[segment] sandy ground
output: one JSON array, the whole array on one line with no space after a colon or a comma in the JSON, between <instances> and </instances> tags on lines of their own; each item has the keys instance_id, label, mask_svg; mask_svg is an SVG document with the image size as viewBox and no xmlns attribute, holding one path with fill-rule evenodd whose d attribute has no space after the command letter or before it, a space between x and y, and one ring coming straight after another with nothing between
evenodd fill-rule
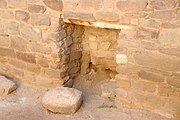
<instances>
[{"instance_id":1,"label":"sandy ground","mask_svg":"<svg viewBox=\"0 0 180 120\"><path fill-rule=\"evenodd\" d=\"M151 113L144 111L139 110L135 110L115 108L99 108L97 107L103 104L103 103L110 104L108 101L96 95L90 94L84 94L84 102L82 106L79 111L75 114L71 115L68 115L56 114L49 112L42 107L41 103L41 99L43 95L46 91L42 89L31 87L30 87L23 85L19 85L17 90L12 93L9 95L0 97L0 120L176 120L174 119L170 119Z\"/></svg>"}]
</instances>

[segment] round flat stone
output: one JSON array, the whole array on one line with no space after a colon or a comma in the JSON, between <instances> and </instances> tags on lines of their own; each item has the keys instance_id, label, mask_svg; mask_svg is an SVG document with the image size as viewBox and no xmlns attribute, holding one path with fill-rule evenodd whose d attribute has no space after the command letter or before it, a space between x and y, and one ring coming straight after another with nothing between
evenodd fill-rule
<instances>
[{"instance_id":1,"label":"round flat stone","mask_svg":"<svg viewBox=\"0 0 180 120\"><path fill-rule=\"evenodd\" d=\"M44 108L45 107L48 110L56 113L67 114L71 114L76 112L80 107L82 103L82 92L78 90L73 88L63 87L59 87L49 90L47 93L46 92L42 100L42 104Z\"/></svg>"}]
</instances>

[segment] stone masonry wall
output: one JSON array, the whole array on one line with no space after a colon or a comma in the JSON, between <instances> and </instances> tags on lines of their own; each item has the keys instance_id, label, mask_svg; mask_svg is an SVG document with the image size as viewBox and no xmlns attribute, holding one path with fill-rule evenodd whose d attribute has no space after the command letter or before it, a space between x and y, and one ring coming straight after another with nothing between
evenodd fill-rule
<instances>
[{"instance_id":1,"label":"stone masonry wall","mask_svg":"<svg viewBox=\"0 0 180 120\"><path fill-rule=\"evenodd\" d=\"M116 52L117 54L127 56L127 61L116 66L116 72L119 72L116 76L116 83L118 87L115 92L116 96L116 102L118 106L132 108L139 108L151 111L169 117L180 117L180 48L180 0L0 0L0 74L20 80L27 83L41 86L50 87L54 86L58 84L68 83L73 77L78 75L80 70L80 61L82 54L81 43L83 27L79 26L65 24L64 22L82 25L99 27L104 28L111 28L120 30ZM93 49L97 45L93 45ZM122 62L126 58L122 58Z\"/></svg>"},{"instance_id":2,"label":"stone masonry wall","mask_svg":"<svg viewBox=\"0 0 180 120\"><path fill-rule=\"evenodd\" d=\"M57 0L53 7L51 6L52 4L48 2L48 0L43 1L41 0L0 0L0 74L20 80L26 83L47 87L51 87L63 83L62 79L60 77L60 72L59 65L60 61L59 56L59 51L60 45L59 43L60 37L66 35L66 34L59 32L59 27L61 23L59 23L61 5Z\"/></svg>"},{"instance_id":3,"label":"stone masonry wall","mask_svg":"<svg viewBox=\"0 0 180 120\"><path fill-rule=\"evenodd\" d=\"M172 116L180 117L180 55L179 57L180 50L180 0L63 0L63 5L64 5L62 18L65 22L83 25L100 27L105 28L121 29L119 36L117 51L117 54L127 56L127 62L120 64L116 67L118 74L116 77L118 87L116 90L116 103L120 106L132 108L139 108L152 111L168 117L174 117ZM126 61L126 58L123 58L119 61Z\"/></svg>"}]
</instances>

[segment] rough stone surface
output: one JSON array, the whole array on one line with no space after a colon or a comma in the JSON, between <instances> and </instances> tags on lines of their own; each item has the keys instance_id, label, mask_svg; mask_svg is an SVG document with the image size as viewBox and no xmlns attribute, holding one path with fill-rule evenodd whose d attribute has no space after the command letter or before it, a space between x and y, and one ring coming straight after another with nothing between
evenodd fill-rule
<instances>
[{"instance_id":1,"label":"rough stone surface","mask_svg":"<svg viewBox=\"0 0 180 120\"><path fill-rule=\"evenodd\" d=\"M102 6L102 0L80 0L79 3L80 1L80 5L83 10L91 11L95 11L100 9Z\"/></svg>"},{"instance_id":2,"label":"rough stone surface","mask_svg":"<svg viewBox=\"0 0 180 120\"><path fill-rule=\"evenodd\" d=\"M16 11L15 12L15 18L19 20L26 21L28 21L29 17L30 19L29 13L28 13L24 11L18 10Z\"/></svg>"},{"instance_id":3,"label":"rough stone surface","mask_svg":"<svg viewBox=\"0 0 180 120\"><path fill-rule=\"evenodd\" d=\"M121 1L117 2L117 6L120 11L140 11L145 9L147 5L147 2L142 0L124 0L126 1Z\"/></svg>"},{"instance_id":4,"label":"rough stone surface","mask_svg":"<svg viewBox=\"0 0 180 120\"><path fill-rule=\"evenodd\" d=\"M105 10L100 10L102 11L98 11L98 12L94 14L94 16L97 20L101 20L109 22L115 22L119 20L119 15L113 12L112 12Z\"/></svg>"},{"instance_id":5,"label":"rough stone surface","mask_svg":"<svg viewBox=\"0 0 180 120\"><path fill-rule=\"evenodd\" d=\"M42 14L33 14L31 17L31 21L33 25L50 25L51 23L50 24L50 19L48 15Z\"/></svg>"},{"instance_id":6,"label":"rough stone surface","mask_svg":"<svg viewBox=\"0 0 180 120\"><path fill-rule=\"evenodd\" d=\"M51 111L56 113L67 114L72 114L76 112L80 107L82 103L82 92L77 90L73 88L62 87L59 87L52 89L47 92L44 96L42 100L42 105L47 109Z\"/></svg>"},{"instance_id":7,"label":"rough stone surface","mask_svg":"<svg viewBox=\"0 0 180 120\"><path fill-rule=\"evenodd\" d=\"M29 4L28 7L29 12L34 13L43 13L47 10L46 9L44 6L40 5L33 4Z\"/></svg>"},{"instance_id":8,"label":"rough stone surface","mask_svg":"<svg viewBox=\"0 0 180 120\"><path fill-rule=\"evenodd\" d=\"M157 74L145 71L140 71L139 73L139 77L143 79L149 80L150 81L159 82L163 82L163 78Z\"/></svg>"},{"instance_id":9,"label":"rough stone surface","mask_svg":"<svg viewBox=\"0 0 180 120\"><path fill-rule=\"evenodd\" d=\"M109 82L106 82L101 85L101 89L102 91L101 96L105 98L115 97L115 89L117 88L117 84L116 86L115 82L107 81Z\"/></svg>"},{"instance_id":10,"label":"rough stone surface","mask_svg":"<svg viewBox=\"0 0 180 120\"><path fill-rule=\"evenodd\" d=\"M14 58L16 57L14 50L6 48L0 48L0 55L2 56L6 56Z\"/></svg>"},{"instance_id":11,"label":"rough stone surface","mask_svg":"<svg viewBox=\"0 0 180 120\"><path fill-rule=\"evenodd\" d=\"M150 17L153 18L157 19L170 20L175 19L177 16L177 12L173 10L166 10L164 11L156 11L150 14Z\"/></svg>"},{"instance_id":12,"label":"rough stone surface","mask_svg":"<svg viewBox=\"0 0 180 120\"><path fill-rule=\"evenodd\" d=\"M7 4L6 0L1 0L0 3L0 8L6 8L7 6Z\"/></svg>"},{"instance_id":13,"label":"rough stone surface","mask_svg":"<svg viewBox=\"0 0 180 120\"><path fill-rule=\"evenodd\" d=\"M0 76L0 84L1 82L0 87L0 95L6 95L14 91L15 89L16 91L16 87L15 83L3 76Z\"/></svg>"},{"instance_id":14,"label":"rough stone surface","mask_svg":"<svg viewBox=\"0 0 180 120\"><path fill-rule=\"evenodd\" d=\"M153 0L151 1L150 2L150 6L155 9L160 10L171 8L175 7L176 1L177 0Z\"/></svg>"},{"instance_id":15,"label":"rough stone surface","mask_svg":"<svg viewBox=\"0 0 180 120\"><path fill-rule=\"evenodd\" d=\"M13 8L26 9L27 7L27 1L25 0L6 0L8 1L8 5Z\"/></svg>"},{"instance_id":16,"label":"rough stone surface","mask_svg":"<svg viewBox=\"0 0 180 120\"><path fill-rule=\"evenodd\" d=\"M23 37L34 41L39 41L41 37L41 33L40 30L29 25L25 24L21 24L20 27L21 33Z\"/></svg>"},{"instance_id":17,"label":"rough stone surface","mask_svg":"<svg viewBox=\"0 0 180 120\"><path fill-rule=\"evenodd\" d=\"M63 18L68 19L76 19L74 20L78 19L76 20L90 21L94 21L94 18L92 13L88 13L78 12L64 11L63 14Z\"/></svg>"},{"instance_id":18,"label":"rough stone surface","mask_svg":"<svg viewBox=\"0 0 180 120\"><path fill-rule=\"evenodd\" d=\"M178 71L180 69L179 64L180 66L180 60L178 58L176 59L172 57L169 57L163 54L153 52L141 51L137 51L136 53L135 51L134 57L137 63L141 65L144 65L150 67L159 69L163 70L172 71Z\"/></svg>"},{"instance_id":19,"label":"rough stone surface","mask_svg":"<svg viewBox=\"0 0 180 120\"><path fill-rule=\"evenodd\" d=\"M0 34L0 46L7 46L5 47L9 46L10 42L9 37L10 36L6 34L2 34L1 36Z\"/></svg>"},{"instance_id":20,"label":"rough stone surface","mask_svg":"<svg viewBox=\"0 0 180 120\"><path fill-rule=\"evenodd\" d=\"M14 21L10 21L7 26L7 29L8 33L13 34L20 34L19 25L18 23Z\"/></svg>"},{"instance_id":21,"label":"rough stone surface","mask_svg":"<svg viewBox=\"0 0 180 120\"><path fill-rule=\"evenodd\" d=\"M46 5L50 8L57 11L61 11L63 7L63 4L61 0L45 0L43 1L45 4Z\"/></svg>"},{"instance_id":22,"label":"rough stone surface","mask_svg":"<svg viewBox=\"0 0 180 120\"><path fill-rule=\"evenodd\" d=\"M173 45L180 46L180 40L179 42L180 33L179 35L180 29L165 29L161 31L159 37L160 42L165 45Z\"/></svg>"},{"instance_id":23,"label":"rough stone surface","mask_svg":"<svg viewBox=\"0 0 180 120\"><path fill-rule=\"evenodd\" d=\"M17 36L13 36L12 38L11 36L11 47L17 50L24 51L26 51L27 47L27 41L22 38Z\"/></svg>"}]
</instances>

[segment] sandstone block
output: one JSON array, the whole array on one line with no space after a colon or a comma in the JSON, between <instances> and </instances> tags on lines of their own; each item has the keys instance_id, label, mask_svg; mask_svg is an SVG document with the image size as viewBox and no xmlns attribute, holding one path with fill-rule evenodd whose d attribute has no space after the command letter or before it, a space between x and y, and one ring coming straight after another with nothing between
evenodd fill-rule
<instances>
[{"instance_id":1,"label":"sandstone block","mask_svg":"<svg viewBox=\"0 0 180 120\"><path fill-rule=\"evenodd\" d=\"M169 78L167 79L167 83L177 88L180 88L180 79L178 78L172 77L174 78Z\"/></svg>"},{"instance_id":2,"label":"sandstone block","mask_svg":"<svg viewBox=\"0 0 180 120\"><path fill-rule=\"evenodd\" d=\"M25 12L26 11L16 10L15 13L15 18L19 20L26 21L28 21L29 17L30 19L29 13Z\"/></svg>"},{"instance_id":3,"label":"sandstone block","mask_svg":"<svg viewBox=\"0 0 180 120\"><path fill-rule=\"evenodd\" d=\"M70 0L64 0L66 1L63 0L63 11L74 10L76 9L79 3L79 1L77 0L72 0L74 1Z\"/></svg>"},{"instance_id":4,"label":"sandstone block","mask_svg":"<svg viewBox=\"0 0 180 120\"><path fill-rule=\"evenodd\" d=\"M158 108L159 109L163 107L165 103L165 99L162 98L162 97L152 94L146 94L145 97L146 97L145 104L146 104L151 107Z\"/></svg>"},{"instance_id":5,"label":"sandstone block","mask_svg":"<svg viewBox=\"0 0 180 120\"><path fill-rule=\"evenodd\" d=\"M26 64L24 62L14 59L10 59L9 63L14 66L14 67L19 68L24 70L26 68Z\"/></svg>"},{"instance_id":6,"label":"sandstone block","mask_svg":"<svg viewBox=\"0 0 180 120\"><path fill-rule=\"evenodd\" d=\"M141 70L138 74L140 78L148 80L154 82L163 82L164 80L160 75L153 73Z\"/></svg>"},{"instance_id":7,"label":"sandstone block","mask_svg":"<svg viewBox=\"0 0 180 120\"><path fill-rule=\"evenodd\" d=\"M17 58L26 62L32 63L36 63L36 58L34 54L32 53L26 53L20 52L16 52Z\"/></svg>"},{"instance_id":8,"label":"sandstone block","mask_svg":"<svg viewBox=\"0 0 180 120\"><path fill-rule=\"evenodd\" d=\"M160 22L152 19L142 19L139 21L139 25L143 27L157 28L157 30L160 26Z\"/></svg>"},{"instance_id":9,"label":"sandstone block","mask_svg":"<svg viewBox=\"0 0 180 120\"><path fill-rule=\"evenodd\" d=\"M76 51L78 52L72 52L70 55L70 61L77 60L81 58L82 54L82 52L80 51Z\"/></svg>"},{"instance_id":10,"label":"sandstone block","mask_svg":"<svg viewBox=\"0 0 180 120\"><path fill-rule=\"evenodd\" d=\"M161 28L169 29L170 28L174 29L180 27L180 19L176 21L163 21L161 26L163 27ZM179 13L180 13L180 12L179 11ZM179 15L180 17L180 14Z\"/></svg>"},{"instance_id":11,"label":"sandstone block","mask_svg":"<svg viewBox=\"0 0 180 120\"><path fill-rule=\"evenodd\" d=\"M179 32L180 34L180 29L178 28L176 29L164 29L160 32L159 39L161 44L164 45L171 45L180 46L180 42L179 37L180 39L180 35Z\"/></svg>"},{"instance_id":12,"label":"sandstone block","mask_svg":"<svg viewBox=\"0 0 180 120\"><path fill-rule=\"evenodd\" d=\"M95 13L94 16L96 20L100 20L108 22L117 22L119 19L119 15L117 13L110 11L108 11L104 9L102 10L101 10Z\"/></svg>"},{"instance_id":13,"label":"sandstone block","mask_svg":"<svg viewBox=\"0 0 180 120\"><path fill-rule=\"evenodd\" d=\"M70 59L69 55L64 55L63 57L62 55L61 62L62 64L66 64L69 63Z\"/></svg>"},{"instance_id":14,"label":"sandstone block","mask_svg":"<svg viewBox=\"0 0 180 120\"><path fill-rule=\"evenodd\" d=\"M0 37L0 46L7 47L8 47L10 43L9 36L10 35L5 34L1 34Z\"/></svg>"},{"instance_id":15,"label":"sandstone block","mask_svg":"<svg viewBox=\"0 0 180 120\"><path fill-rule=\"evenodd\" d=\"M67 114L72 114L76 112L80 107L82 103L82 92L73 88L62 87L58 87L53 89L52 89L47 92L44 96L42 100L42 105L47 109L51 111L56 113Z\"/></svg>"},{"instance_id":16,"label":"sandstone block","mask_svg":"<svg viewBox=\"0 0 180 120\"><path fill-rule=\"evenodd\" d=\"M154 0L150 1L150 7L154 9L160 10L174 8L176 3L176 0Z\"/></svg>"},{"instance_id":17,"label":"sandstone block","mask_svg":"<svg viewBox=\"0 0 180 120\"><path fill-rule=\"evenodd\" d=\"M43 13L47 10L46 9L43 5L29 4L28 7L28 11L32 13Z\"/></svg>"},{"instance_id":18,"label":"sandstone block","mask_svg":"<svg viewBox=\"0 0 180 120\"><path fill-rule=\"evenodd\" d=\"M179 71L180 69L179 64L180 66L180 59L177 58L172 56L171 57L167 55L162 54L154 52L141 51L137 51L134 53L134 57L136 62L137 63L141 65L153 68L156 68L161 70L172 71Z\"/></svg>"},{"instance_id":19,"label":"sandstone block","mask_svg":"<svg viewBox=\"0 0 180 120\"><path fill-rule=\"evenodd\" d=\"M7 0L8 2L8 6L12 8L25 9L27 8L27 1L25 0Z\"/></svg>"},{"instance_id":20,"label":"sandstone block","mask_svg":"<svg viewBox=\"0 0 180 120\"><path fill-rule=\"evenodd\" d=\"M44 4L50 8L57 11L62 11L63 5L62 0L43 0Z\"/></svg>"},{"instance_id":21,"label":"sandstone block","mask_svg":"<svg viewBox=\"0 0 180 120\"><path fill-rule=\"evenodd\" d=\"M176 47L178 48L165 48L161 47L160 49L159 47L159 52L170 55L172 55L180 57L180 48Z\"/></svg>"},{"instance_id":22,"label":"sandstone block","mask_svg":"<svg viewBox=\"0 0 180 120\"><path fill-rule=\"evenodd\" d=\"M113 59L114 60L115 55L113 51L106 51L101 50L97 51L91 51L91 55L93 55L90 57L97 57L101 58L102 57L110 59Z\"/></svg>"},{"instance_id":23,"label":"sandstone block","mask_svg":"<svg viewBox=\"0 0 180 120\"><path fill-rule=\"evenodd\" d=\"M128 94L131 99L136 102L141 104L143 106L147 108L147 106L152 109L153 108L162 108L164 106L165 102L165 101L162 97L155 95L151 93L146 93L131 91L132 92L128 92L130 93Z\"/></svg>"},{"instance_id":24,"label":"sandstone block","mask_svg":"<svg viewBox=\"0 0 180 120\"><path fill-rule=\"evenodd\" d=\"M140 27L141 28L138 28L136 32L135 37L139 39L156 39L158 36L158 30L154 30Z\"/></svg>"},{"instance_id":25,"label":"sandstone block","mask_svg":"<svg viewBox=\"0 0 180 120\"><path fill-rule=\"evenodd\" d=\"M20 26L21 34L22 34L24 38L29 39L33 41L40 41L41 37L41 31L38 29L33 27L26 24L23 24L23 22Z\"/></svg>"},{"instance_id":26,"label":"sandstone block","mask_svg":"<svg viewBox=\"0 0 180 120\"><path fill-rule=\"evenodd\" d=\"M49 69L45 70L45 75L49 76L51 78L55 78L59 79L60 77L60 71L58 70Z\"/></svg>"},{"instance_id":27,"label":"sandstone block","mask_svg":"<svg viewBox=\"0 0 180 120\"><path fill-rule=\"evenodd\" d=\"M23 70L18 70L20 69L13 68L12 70L11 68L10 74L12 74L16 80L16 77L18 79L22 78L24 74Z\"/></svg>"},{"instance_id":28,"label":"sandstone block","mask_svg":"<svg viewBox=\"0 0 180 120\"><path fill-rule=\"evenodd\" d=\"M164 84L160 85L162 84L158 85L158 95L163 96L168 96L173 95L174 91L174 90L171 86Z\"/></svg>"},{"instance_id":29,"label":"sandstone block","mask_svg":"<svg viewBox=\"0 0 180 120\"><path fill-rule=\"evenodd\" d=\"M47 58L43 57L42 57L38 59L38 64L39 64L43 67L49 67L49 60Z\"/></svg>"},{"instance_id":30,"label":"sandstone block","mask_svg":"<svg viewBox=\"0 0 180 120\"><path fill-rule=\"evenodd\" d=\"M156 88L155 84L153 84L151 83L138 80L132 80L131 83L132 88L134 88L138 90L151 92L155 92Z\"/></svg>"},{"instance_id":31,"label":"sandstone block","mask_svg":"<svg viewBox=\"0 0 180 120\"><path fill-rule=\"evenodd\" d=\"M1 0L0 3L0 8L6 8L7 6L7 1L5 0Z\"/></svg>"},{"instance_id":32,"label":"sandstone block","mask_svg":"<svg viewBox=\"0 0 180 120\"><path fill-rule=\"evenodd\" d=\"M172 111L179 112L180 110L180 105L179 107L180 101L180 99L178 98L169 98L168 102L166 106L166 109L170 110L168 111Z\"/></svg>"},{"instance_id":33,"label":"sandstone block","mask_svg":"<svg viewBox=\"0 0 180 120\"><path fill-rule=\"evenodd\" d=\"M88 13L78 12L64 11L63 14L63 18L68 19L75 19L85 21L94 21L94 18L92 13Z\"/></svg>"},{"instance_id":34,"label":"sandstone block","mask_svg":"<svg viewBox=\"0 0 180 120\"><path fill-rule=\"evenodd\" d=\"M11 47L17 50L22 51L26 51L27 49L27 41L24 39L18 36L12 36L11 39Z\"/></svg>"},{"instance_id":35,"label":"sandstone block","mask_svg":"<svg viewBox=\"0 0 180 120\"><path fill-rule=\"evenodd\" d=\"M84 10L93 12L98 10L101 9L102 5L102 0L80 0L79 3L80 3L80 7Z\"/></svg>"},{"instance_id":36,"label":"sandstone block","mask_svg":"<svg viewBox=\"0 0 180 120\"><path fill-rule=\"evenodd\" d=\"M99 45L99 49L104 50L108 50L111 44L110 42L103 42Z\"/></svg>"},{"instance_id":37,"label":"sandstone block","mask_svg":"<svg viewBox=\"0 0 180 120\"><path fill-rule=\"evenodd\" d=\"M0 76L0 84L1 82L0 87L0 95L6 95L14 91L14 89L15 91L17 87L16 87L15 83L3 76Z\"/></svg>"},{"instance_id":38,"label":"sandstone block","mask_svg":"<svg viewBox=\"0 0 180 120\"><path fill-rule=\"evenodd\" d=\"M49 54L53 51L52 50L51 48L41 44L37 43L33 43L30 45L30 49L34 52L36 52L45 54Z\"/></svg>"},{"instance_id":39,"label":"sandstone block","mask_svg":"<svg viewBox=\"0 0 180 120\"><path fill-rule=\"evenodd\" d=\"M45 25L49 26L51 24L50 17L48 15L44 14L32 14L31 19L31 23L34 25Z\"/></svg>"},{"instance_id":40,"label":"sandstone block","mask_svg":"<svg viewBox=\"0 0 180 120\"><path fill-rule=\"evenodd\" d=\"M135 19L139 18L143 18L147 16L148 14L145 12L128 12L124 14L124 17L127 18L135 18L133 19L137 18Z\"/></svg>"},{"instance_id":41,"label":"sandstone block","mask_svg":"<svg viewBox=\"0 0 180 120\"><path fill-rule=\"evenodd\" d=\"M64 43L65 47L68 47L72 45L73 43L73 41L71 37L69 35L66 39L65 37Z\"/></svg>"},{"instance_id":42,"label":"sandstone block","mask_svg":"<svg viewBox=\"0 0 180 120\"><path fill-rule=\"evenodd\" d=\"M145 94L141 93L143 92L130 91L128 94L129 98L130 98L135 102L140 102L142 105L146 100Z\"/></svg>"},{"instance_id":43,"label":"sandstone block","mask_svg":"<svg viewBox=\"0 0 180 120\"><path fill-rule=\"evenodd\" d=\"M124 0L122 1L118 1L117 4L117 8L121 11L141 11L145 9L147 5L147 2L146 1L138 0Z\"/></svg>"},{"instance_id":44,"label":"sandstone block","mask_svg":"<svg viewBox=\"0 0 180 120\"><path fill-rule=\"evenodd\" d=\"M19 34L20 33L19 28L19 24L18 23L14 21L10 21L9 23L8 21L7 28L7 32L11 34Z\"/></svg>"},{"instance_id":45,"label":"sandstone block","mask_svg":"<svg viewBox=\"0 0 180 120\"><path fill-rule=\"evenodd\" d=\"M141 41L141 46L146 49L149 50L154 50L158 49L158 45L156 43L149 41Z\"/></svg>"},{"instance_id":46,"label":"sandstone block","mask_svg":"<svg viewBox=\"0 0 180 120\"><path fill-rule=\"evenodd\" d=\"M12 11L8 10L0 10L0 16L1 14L0 18L5 19L10 19L14 18L14 15Z\"/></svg>"},{"instance_id":47,"label":"sandstone block","mask_svg":"<svg viewBox=\"0 0 180 120\"><path fill-rule=\"evenodd\" d=\"M59 40L63 40L67 35L65 30L61 30L60 32L59 30Z\"/></svg>"},{"instance_id":48,"label":"sandstone block","mask_svg":"<svg viewBox=\"0 0 180 120\"><path fill-rule=\"evenodd\" d=\"M39 65L31 64L27 63L27 67L26 67L28 71L34 73L39 74L41 71L41 67L37 66Z\"/></svg>"},{"instance_id":49,"label":"sandstone block","mask_svg":"<svg viewBox=\"0 0 180 120\"><path fill-rule=\"evenodd\" d=\"M36 75L35 77L35 81L36 85L40 86L47 87L51 86L53 82L52 79L53 78L49 78L42 76Z\"/></svg>"},{"instance_id":50,"label":"sandstone block","mask_svg":"<svg viewBox=\"0 0 180 120\"><path fill-rule=\"evenodd\" d=\"M16 57L14 50L6 48L0 48L0 55L2 56L6 56L14 58Z\"/></svg>"},{"instance_id":51,"label":"sandstone block","mask_svg":"<svg viewBox=\"0 0 180 120\"><path fill-rule=\"evenodd\" d=\"M166 20L172 20L176 18L177 16L177 12L174 10L164 10L162 11L155 11L150 14L149 17L152 18Z\"/></svg>"}]
</instances>

